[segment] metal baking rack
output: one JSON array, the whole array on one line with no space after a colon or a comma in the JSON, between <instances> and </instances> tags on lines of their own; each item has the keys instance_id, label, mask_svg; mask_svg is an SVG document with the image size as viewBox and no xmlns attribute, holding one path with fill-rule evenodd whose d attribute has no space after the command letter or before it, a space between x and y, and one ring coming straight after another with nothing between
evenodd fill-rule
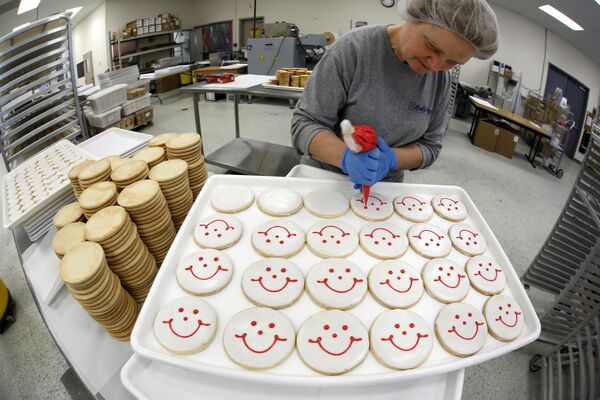
<instances>
[{"instance_id":1,"label":"metal baking rack","mask_svg":"<svg viewBox=\"0 0 600 400\"><path fill-rule=\"evenodd\" d=\"M67 14L58 14L32 23L0 38L0 150L8 172L19 163L61 139L75 140L80 137L88 138L77 94L75 67L73 56L71 22Z\"/></svg>"}]
</instances>

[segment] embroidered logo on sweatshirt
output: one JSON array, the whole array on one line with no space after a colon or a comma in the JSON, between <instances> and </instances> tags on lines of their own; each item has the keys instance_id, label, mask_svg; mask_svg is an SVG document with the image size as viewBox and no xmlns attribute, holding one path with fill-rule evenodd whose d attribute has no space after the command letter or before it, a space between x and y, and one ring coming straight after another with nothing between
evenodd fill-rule
<instances>
[{"instance_id":1,"label":"embroidered logo on sweatshirt","mask_svg":"<svg viewBox=\"0 0 600 400\"><path fill-rule=\"evenodd\" d=\"M426 114L431 114L432 110L432 109L425 105L421 105L413 101L412 100L409 104L409 110L415 112Z\"/></svg>"}]
</instances>

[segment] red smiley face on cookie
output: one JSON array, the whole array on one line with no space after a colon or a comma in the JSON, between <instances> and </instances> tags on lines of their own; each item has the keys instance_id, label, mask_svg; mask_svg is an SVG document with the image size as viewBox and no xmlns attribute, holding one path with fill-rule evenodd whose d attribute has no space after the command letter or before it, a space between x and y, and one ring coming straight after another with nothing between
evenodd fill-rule
<instances>
[{"instance_id":1,"label":"red smiley face on cookie","mask_svg":"<svg viewBox=\"0 0 600 400\"><path fill-rule=\"evenodd\" d=\"M505 341L513 340L520 335L525 325L523 312L519 304L511 297L504 295L497 295L489 298L484 307L484 315L488 324L490 332L493 336L500 340Z\"/></svg>"},{"instance_id":2,"label":"red smiley face on cookie","mask_svg":"<svg viewBox=\"0 0 600 400\"><path fill-rule=\"evenodd\" d=\"M438 258L428 262L423 269L422 274L425 286L430 294L439 301L450 303L462 300L468 293L470 285L465 272L457 263L451 260L443 258Z\"/></svg>"},{"instance_id":3,"label":"red smiley face on cookie","mask_svg":"<svg viewBox=\"0 0 600 400\"><path fill-rule=\"evenodd\" d=\"M210 249L205 249L183 257L178 266L176 272L177 281L182 288L188 292L200 295L212 294L224 288L229 282L233 274L233 264L230 258L222 251Z\"/></svg>"},{"instance_id":4,"label":"red smiley face on cookie","mask_svg":"<svg viewBox=\"0 0 600 400\"><path fill-rule=\"evenodd\" d=\"M476 256L468 260L466 267L466 271L471 282L474 288L481 292L481 293L491 295L500 293L506 287L506 277L503 268L490 258L483 256Z\"/></svg>"},{"instance_id":5,"label":"red smiley face on cookie","mask_svg":"<svg viewBox=\"0 0 600 400\"><path fill-rule=\"evenodd\" d=\"M307 239L307 246L316 254L325 257L344 257L353 253L358 245L358 236L356 232L351 226L344 222L340 221L321 221L311 226L308 232Z\"/></svg>"},{"instance_id":6,"label":"red smiley face on cookie","mask_svg":"<svg viewBox=\"0 0 600 400\"><path fill-rule=\"evenodd\" d=\"M243 226L240 220L233 216L224 214L216 214L204 218L197 223L194 230L194 238L197 244L203 248L222 249L230 247L238 241L242 234Z\"/></svg>"},{"instance_id":7,"label":"red smiley face on cookie","mask_svg":"<svg viewBox=\"0 0 600 400\"><path fill-rule=\"evenodd\" d=\"M355 214L362 218L372 221L381 221L389 218L393 213L394 207L387 197L381 194L375 193L370 193L370 194L366 202L365 202L363 194L357 193L351 200L351 208Z\"/></svg>"},{"instance_id":8,"label":"red smiley face on cookie","mask_svg":"<svg viewBox=\"0 0 600 400\"><path fill-rule=\"evenodd\" d=\"M469 256L479 255L485 252L487 245L485 238L481 232L473 226L465 224L455 224L450 227L448 234L455 248L462 253Z\"/></svg>"},{"instance_id":9,"label":"red smiley face on cookie","mask_svg":"<svg viewBox=\"0 0 600 400\"><path fill-rule=\"evenodd\" d=\"M474 354L482 348L487 338L487 326L484 318L481 312L472 306L464 303L455 303L445 306L440 312L436 320L436 332L440 341L444 347L456 355L463 356Z\"/></svg>"},{"instance_id":10,"label":"red smiley face on cookie","mask_svg":"<svg viewBox=\"0 0 600 400\"><path fill-rule=\"evenodd\" d=\"M405 233L398 227L393 224L386 222L374 222L368 224L363 227L359 235L362 248L369 254L375 257L383 259L393 259L402 256L408 248L408 240Z\"/></svg>"},{"instance_id":11,"label":"red smiley face on cookie","mask_svg":"<svg viewBox=\"0 0 600 400\"><path fill-rule=\"evenodd\" d=\"M305 236L304 232L300 226L292 221L284 220L272 220L262 224L252 233L252 243L256 251L262 255L268 257L289 257L300 251L304 245L305 241Z\"/></svg>"},{"instance_id":12,"label":"red smiley face on cookie","mask_svg":"<svg viewBox=\"0 0 600 400\"><path fill-rule=\"evenodd\" d=\"M443 257L449 254L452 245L450 240L446 234L439 228L430 224L415 224L408 230L408 239L412 248L418 253L424 257L433 258Z\"/></svg>"},{"instance_id":13,"label":"red smiley face on cookie","mask_svg":"<svg viewBox=\"0 0 600 400\"><path fill-rule=\"evenodd\" d=\"M353 307L361 301L366 293L367 289L367 280L363 271L356 264L344 259L328 259L320 262L313 266L307 275L306 282L306 287L309 294L317 303L327 308L347 309Z\"/></svg>"},{"instance_id":14,"label":"red smiley face on cookie","mask_svg":"<svg viewBox=\"0 0 600 400\"><path fill-rule=\"evenodd\" d=\"M302 272L293 262L283 259L270 258L266 259L262 259L254 263L247 268L242 279L242 288L245 294L253 303L273 308L281 308L289 306L297 300L302 293L304 286L304 278Z\"/></svg>"},{"instance_id":15,"label":"red smiley face on cookie","mask_svg":"<svg viewBox=\"0 0 600 400\"><path fill-rule=\"evenodd\" d=\"M399 195L394 202L394 206L397 213L402 217L410 221L417 222L424 222L430 220L433 214L433 207L423 199L414 195Z\"/></svg>"}]
</instances>

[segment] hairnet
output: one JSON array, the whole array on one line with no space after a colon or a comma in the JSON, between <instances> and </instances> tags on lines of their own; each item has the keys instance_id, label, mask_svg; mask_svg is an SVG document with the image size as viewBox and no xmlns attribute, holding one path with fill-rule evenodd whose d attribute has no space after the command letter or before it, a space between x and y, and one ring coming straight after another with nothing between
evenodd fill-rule
<instances>
[{"instance_id":1,"label":"hairnet","mask_svg":"<svg viewBox=\"0 0 600 400\"><path fill-rule=\"evenodd\" d=\"M495 13L485 0L408 0L404 12L406 20L426 22L436 25L454 32L473 46L476 50L475 58L483 59L490 58L498 50L498 25Z\"/></svg>"}]
</instances>

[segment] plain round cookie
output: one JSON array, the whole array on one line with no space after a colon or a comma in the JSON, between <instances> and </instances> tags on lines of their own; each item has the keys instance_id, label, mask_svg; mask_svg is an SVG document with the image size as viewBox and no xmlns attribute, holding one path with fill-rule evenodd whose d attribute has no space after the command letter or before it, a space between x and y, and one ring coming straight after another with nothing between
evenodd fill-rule
<instances>
[{"instance_id":1,"label":"plain round cookie","mask_svg":"<svg viewBox=\"0 0 600 400\"><path fill-rule=\"evenodd\" d=\"M394 207L396 212L403 218L412 222L426 222L430 220L434 212L432 206L422 198L416 195L404 194L400 194L394 201Z\"/></svg>"},{"instance_id":2,"label":"plain round cookie","mask_svg":"<svg viewBox=\"0 0 600 400\"><path fill-rule=\"evenodd\" d=\"M377 193L371 192L368 197L367 204L364 203L364 198L362 193L357 193L351 198L350 203L351 208L354 213L361 218L371 221L382 221L388 219L393 215L394 209L393 203L384 195Z\"/></svg>"},{"instance_id":3,"label":"plain round cookie","mask_svg":"<svg viewBox=\"0 0 600 400\"><path fill-rule=\"evenodd\" d=\"M453 196L449 195L437 195L431 200L431 204L435 212L441 217L445 219L450 221L459 222L463 220L467 217L467 210L465 205L457 198Z\"/></svg>"},{"instance_id":4,"label":"plain round cookie","mask_svg":"<svg viewBox=\"0 0 600 400\"><path fill-rule=\"evenodd\" d=\"M379 315L373 323L370 329L370 345L375 358L384 365L390 368L402 370L415 368L422 364L429 356L433 347L433 330L423 317L413 312L406 310L388 310Z\"/></svg>"},{"instance_id":5,"label":"plain round cookie","mask_svg":"<svg viewBox=\"0 0 600 400\"><path fill-rule=\"evenodd\" d=\"M71 223L82 221L84 219L84 215L82 210L78 202L74 202L64 206L54 215L53 219L53 223L56 228L60 229L67 225Z\"/></svg>"},{"instance_id":6,"label":"plain round cookie","mask_svg":"<svg viewBox=\"0 0 600 400\"><path fill-rule=\"evenodd\" d=\"M361 363L367 355L369 348L369 335L367 330L358 318L347 312L338 310L328 310L316 314L308 318L300 327L297 337L297 347L299 355L306 365L317 372L328 375L338 375L350 371Z\"/></svg>"},{"instance_id":7,"label":"plain round cookie","mask_svg":"<svg viewBox=\"0 0 600 400\"><path fill-rule=\"evenodd\" d=\"M307 292L313 301L323 308L347 310L354 307L362 301L368 289L367 277L360 267L348 260L344 259L327 259L319 262L310 269L306 277L306 286Z\"/></svg>"},{"instance_id":8,"label":"plain round cookie","mask_svg":"<svg viewBox=\"0 0 600 400\"><path fill-rule=\"evenodd\" d=\"M439 228L433 225L424 223L422 224L416 224L411 227L408 232L408 239L411 246L418 254L427 258L436 258L448 256L452 248L451 242L447 235Z\"/></svg>"},{"instance_id":9,"label":"plain round cookie","mask_svg":"<svg viewBox=\"0 0 600 400\"><path fill-rule=\"evenodd\" d=\"M242 289L247 298L254 304L260 306L264 306L276 309L288 307L297 301L304 289L304 277L302 272L296 264L288 260L279 258L266 258L258 261L247 267L242 278Z\"/></svg>"},{"instance_id":10,"label":"plain round cookie","mask_svg":"<svg viewBox=\"0 0 600 400\"><path fill-rule=\"evenodd\" d=\"M260 210L269 215L274 216L289 216L299 211L303 206L303 200L301 195L296 191L292 189L282 188L277 188L273 189L264 190L258 197L257 204Z\"/></svg>"},{"instance_id":11,"label":"plain round cookie","mask_svg":"<svg viewBox=\"0 0 600 400\"><path fill-rule=\"evenodd\" d=\"M223 335L223 345L228 356L237 364L245 368L256 370L272 368L284 361L291 353L295 346L295 328L289 319L281 312L265 307L257 307L241 311L232 317L225 328Z\"/></svg>"},{"instance_id":12,"label":"plain round cookie","mask_svg":"<svg viewBox=\"0 0 600 400\"><path fill-rule=\"evenodd\" d=\"M210 248L219 250L230 247L237 243L241 237L243 230L243 224L239 219L231 215L223 214L214 214L203 218L197 223L194 229L194 239L199 246L205 248Z\"/></svg>"},{"instance_id":13,"label":"plain round cookie","mask_svg":"<svg viewBox=\"0 0 600 400\"><path fill-rule=\"evenodd\" d=\"M185 296L173 300L162 306L159 310L155 318L153 328L155 336L158 341L164 348L173 353L178 354L191 354L204 350L211 343L217 330L218 322L217 314L209 303L195 296Z\"/></svg>"},{"instance_id":14,"label":"plain round cookie","mask_svg":"<svg viewBox=\"0 0 600 400\"><path fill-rule=\"evenodd\" d=\"M349 202L348 198L338 191L326 189L322 189L316 190L308 194L304 200L304 207L312 214L324 218L335 218L346 214L349 208Z\"/></svg>"},{"instance_id":15,"label":"plain round cookie","mask_svg":"<svg viewBox=\"0 0 600 400\"><path fill-rule=\"evenodd\" d=\"M381 259L393 259L398 258L404 254L408 248L408 240L406 234L397 226L388 222L372 222L365 225L361 230L359 234L359 240L361 246L365 252L374 257Z\"/></svg>"},{"instance_id":16,"label":"plain round cookie","mask_svg":"<svg viewBox=\"0 0 600 400\"><path fill-rule=\"evenodd\" d=\"M460 357L464 357L472 355L478 352L484 345L488 335L485 320L481 312L473 306L463 303L454 303L445 306L439 313L435 322L435 331L441 345L449 352Z\"/></svg>"},{"instance_id":17,"label":"plain round cookie","mask_svg":"<svg viewBox=\"0 0 600 400\"><path fill-rule=\"evenodd\" d=\"M388 260L376 264L370 271L368 277L368 282L369 290L376 301L388 308L407 308L416 304L422 297L424 290L423 281L417 271L408 264L400 260Z\"/></svg>"},{"instance_id":18,"label":"plain round cookie","mask_svg":"<svg viewBox=\"0 0 600 400\"><path fill-rule=\"evenodd\" d=\"M287 220L270 220L259 225L254 231L252 235L252 245L257 252L265 257L279 257L288 258L298 253L303 248L305 241L305 234L301 227L294 222Z\"/></svg>"},{"instance_id":19,"label":"plain round cookie","mask_svg":"<svg viewBox=\"0 0 600 400\"><path fill-rule=\"evenodd\" d=\"M485 238L481 232L476 227L467 224L459 223L460 224L455 224L450 227L448 233L454 247L460 252L468 256L475 256L483 254L488 246Z\"/></svg>"},{"instance_id":20,"label":"plain round cookie","mask_svg":"<svg viewBox=\"0 0 600 400\"><path fill-rule=\"evenodd\" d=\"M503 268L493 260L484 256L476 256L468 259L466 266L466 271L472 286L479 292L485 295L494 295L503 291L506 286L506 277Z\"/></svg>"},{"instance_id":21,"label":"plain round cookie","mask_svg":"<svg viewBox=\"0 0 600 400\"><path fill-rule=\"evenodd\" d=\"M467 275L461 266L457 263L451 260L444 258L439 258L428 261L422 271L422 276L424 284L429 294L438 301L445 303L451 303L461 301L467 296L470 286Z\"/></svg>"},{"instance_id":22,"label":"plain round cookie","mask_svg":"<svg viewBox=\"0 0 600 400\"><path fill-rule=\"evenodd\" d=\"M306 242L310 250L317 255L324 258L333 257L345 257L353 253L358 246L359 240L358 235L354 229L348 224L342 221L336 220L327 220L325 221L320 221L311 226L308 231L306 237Z\"/></svg>"},{"instance_id":23,"label":"plain round cookie","mask_svg":"<svg viewBox=\"0 0 600 400\"><path fill-rule=\"evenodd\" d=\"M212 206L216 211L224 213L234 213L242 211L248 208L253 204L255 196L253 190L248 187L240 185L232 185L228 186L222 186L215 189L212 194L211 201Z\"/></svg>"},{"instance_id":24,"label":"plain round cookie","mask_svg":"<svg viewBox=\"0 0 600 400\"><path fill-rule=\"evenodd\" d=\"M523 312L520 306L513 298L506 295L496 295L488 299L484 305L483 313L487 323L489 332L492 336L501 341L511 341L515 339L520 335L524 328L525 324Z\"/></svg>"},{"instance_id":25,"label":"plain round cookie","mask_svg":"<svg viewBox=\"0 0 600 400\"><path fill-rule=\"evenodd\" d=\"M218 250L208 249L204 249L183 257L178 264L176 271L176 277L179 284L186 292L197 295L208 295L213 294L223 289L229 282L233 275L233 262L227 254Z\"/></svg>"}]
</instances>

